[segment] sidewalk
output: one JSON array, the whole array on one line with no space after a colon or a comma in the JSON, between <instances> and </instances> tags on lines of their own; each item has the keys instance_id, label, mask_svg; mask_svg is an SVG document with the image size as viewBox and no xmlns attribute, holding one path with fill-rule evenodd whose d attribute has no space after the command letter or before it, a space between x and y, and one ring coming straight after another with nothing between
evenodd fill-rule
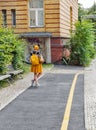
<instances>
[{"instance_id":1,"label":"sidewalk","mask_svg":"<svg viewBox=\"0 0 96 130\"><path fill-rule=\"evenodd\" d=\"M95 88L96 84L96 61L95 59L89 67L85 67L84 72L84 97L85 101L84 105L85 115L85 124L86 130L96 130L96 86ZM17 81L13 84L6 88L1 89L0 92L0 110L2 109L13 100L28 88L29 88L30 84L31 84L31 80L33 76L32 73L27 74L24 78ZM48 72L50 70L44 69L44 74ZM72 72L67 70L67 73L71 73Z\"/></svg>"},{"instance_id":2,"label":"sidewalk","mask_svg":"<svg viewBox=\"0 0 96 130\"><path fill-rule=\"evenodd\" d=\"M85 106L85 126L87 130L96 130L96 59L94 60L93 61L90 66L85 68L84 77L84 90Z\"/></svg>"}]
</instances>

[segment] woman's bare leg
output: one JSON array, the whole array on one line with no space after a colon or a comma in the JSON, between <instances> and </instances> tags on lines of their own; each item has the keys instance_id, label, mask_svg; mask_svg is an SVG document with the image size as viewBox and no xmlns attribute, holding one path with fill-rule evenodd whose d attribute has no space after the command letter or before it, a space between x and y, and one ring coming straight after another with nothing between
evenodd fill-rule
<instances>
[{"instance_id":1,"label":"woman's bare leg","mask_svg":"<svg viewBox=\"0 0 96 130\"><path fill-rule=\"evenodd\" d=\"M42 73L38 73L37 78L38 79L39 79Z\"/></svg>"},{"instance_id":2,"label":"woman's bare leg","mask_svg":"<svg viewBox=\"0 0 96 130\"><path fill-rule=\"evenodd\" d=\"M36 81L35 82L37 87L40 86L38 82L39 79L42 73L38 73L36 76Z\"/></svg>"},{"instance_id":3,"label":"woman's bare leg","mask_svg":"<svg viewBox=\"0 0 96 130\"><path fill-rule=\"evenodd\" d=\"M37 80L37 75L38 74L34 73L34 77L32 81L32 85L30 86L33 86L34 82L38 81Z\"/></svg>"},{"instance_id":4,"label":"woman's bare leg","mask_svg":"<svg viewBox=\"0 0 96 130\"><path fill-rule=\"evenodd\" d=\"M37 73L34 73L34 81L38 80L37 79Z\"/></svg>"}]
</instances>

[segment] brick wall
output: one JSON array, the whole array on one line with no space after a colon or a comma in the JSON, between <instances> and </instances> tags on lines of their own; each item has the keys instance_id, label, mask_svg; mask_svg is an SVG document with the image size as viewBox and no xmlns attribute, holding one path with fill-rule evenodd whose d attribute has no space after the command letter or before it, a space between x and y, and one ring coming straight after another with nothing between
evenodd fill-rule
<instances>
[{"instance_id":1,"label":"brick wall","mask_svg":"<svg viewBox=\"0 0 96 130\"><path fill-rule=\"evenodd\" d=\"M52 38L51 41L51 51L52 63L61 63L61 60L63 52L63 47L61 38Z\"/></svg>"}]
</instances>

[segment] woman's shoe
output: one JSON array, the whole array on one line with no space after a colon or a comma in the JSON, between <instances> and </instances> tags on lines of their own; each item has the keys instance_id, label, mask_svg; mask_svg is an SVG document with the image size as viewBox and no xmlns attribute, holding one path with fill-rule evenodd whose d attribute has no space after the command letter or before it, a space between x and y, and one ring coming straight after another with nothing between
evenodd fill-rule
<instances>
[{"instance_id":1,"label":"woman's shoe","mask_svg":"<svg viewBox=\"0 0 96 130\"><path fill-rule=\"evenodd\" d=\"M37 88L41 85L37 82L35 85L36 88L37 86Z\"/></svg>"},{"instance_id":2,"label":"woman's shoe","mask_svg":"<svg viewBox=\"0 0 96 130\"><path fill-rule=\"evenodd\" d=\"M31 88L32 87L34 86L34 80L32 80Z\"/></svg>"}]
</instances>

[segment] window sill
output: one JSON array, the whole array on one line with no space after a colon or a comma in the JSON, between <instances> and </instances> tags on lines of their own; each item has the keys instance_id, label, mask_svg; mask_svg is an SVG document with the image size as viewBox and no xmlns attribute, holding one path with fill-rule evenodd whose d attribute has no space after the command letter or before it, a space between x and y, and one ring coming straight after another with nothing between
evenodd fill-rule
<instances>
[{"instance_id":1,"label":"window sill","mask_svg":"<svg viewBox=\"0 0 96 130\"><path fill-rule=\"evenodd\" d=\"M44 28L44 26L29 26L29 28Z\"/></svg>"},{"instance_id":2,"label":"window sill","mask_svg":"<svg viewBox=\"0 0 96 130\"><path fill-rule=\"evenodd\" d=\"M16 28L16 25L13 25L10 27L15 28Z\"/></svg>"}]
</instances>

